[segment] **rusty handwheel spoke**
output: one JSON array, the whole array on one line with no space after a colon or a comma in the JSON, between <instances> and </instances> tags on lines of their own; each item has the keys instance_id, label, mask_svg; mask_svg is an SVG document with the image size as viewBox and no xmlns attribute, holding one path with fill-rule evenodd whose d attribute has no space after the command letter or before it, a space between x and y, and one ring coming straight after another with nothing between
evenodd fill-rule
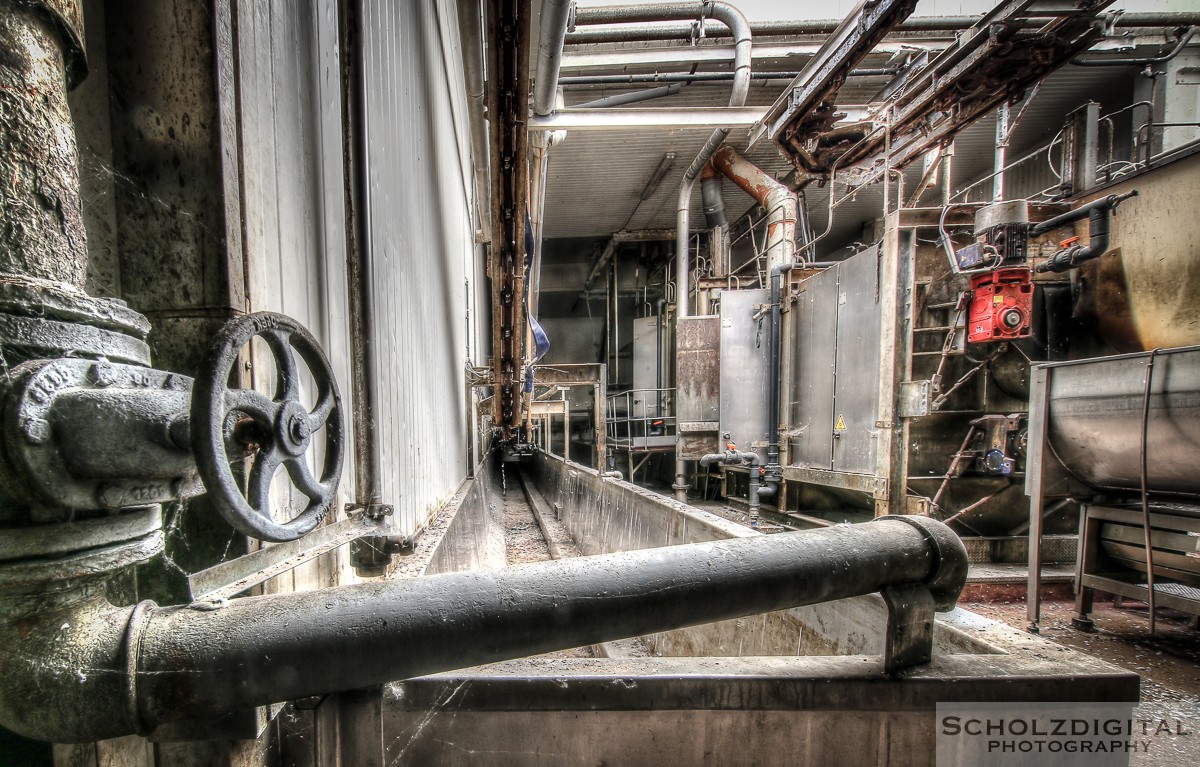
<instances>
[{"instance_id":1,"label":"rusty handwheel spoke","mask_svg":"<svg viewBox=\"0 0 1200 767\"><path fill-rule=\"evenodd\" d=\"M279 408L279 404L260 392L250 389L225 390L224 397L227 410L241 412L253 418L259 423L268 427L275 421Z\"/></svg>"},{"instance_id":2,"label":"rusty handwheel spoke","mask_svg":"<svg viewBox=\"0 0 1200 767\"><path fill-rule=\"evenodd\" d=\"M273 478L281 463L280 455L273 451L259 452L256 457L248 479L248 486L247 498L252 508L261 515L265 512L270 514L270 490Z\"/></svg>"},{"instance_id":3,"label":"rusty handwheel spoke","mask_svg":"<svg viewBox=\"0 0 1200 767\"><path fill-rule=\"evenodd\" d=\"M317 404L312 411L307 414L310 429L314 432L323 427L328 420L335 407L335 400L331 393L326 393Z\"/></svg>"},{"instance_id":4,"label":"rusty handwheel spoke","mask_svg":"<svg viewBox=\"0 0 1200 767\"><path fill-rule=\"evenodd\" d=\"M299 375L291 345L291 333L278 329L274 329L260 334L268 345L276 362L277 380L275 400L281 402L299 399Z\"/></svg>"},{"instance_id":5,"label":"rusty handwheel spoke","mask_svg":"<svg viewBox=\"0 0 1200 767\"><path fill-rule=\"evenodd\" d=\"M285 467L294 485L303 493L311 499L317 499L324 495L328 490L314 478L303 456L284 461Z\"/></svg>"},{"instance_id":6,"label":"rusty handwheel spoke","mask_svg":"<svg viewBox=\"0 0 1200 767\"><path fill-rule=\"evenodd\" d=\"M340 396L328 361L314 338L300 324L283 315L257 312L228 322L212 343L204 371L195 382L192 404L192 442L197 465L213 505L234 528L251 537L274 542L293 540L310 532L324 519L334 500L344 457L344 428ZM237 364L241 350L256 336L263 339L274 356L277 378L274 398L250 389L229 389L228 381ZM271 481L282 464L295 487L309 502L291 520L276 521L270 505ZM316 388L316 407L310 412L300 400L301 383L296 354L305 362ZM255 456L244 493L230 465L239 458L236 449ZM318 440L323 448L323 461L318 479L310 469L306 458Z\"/></svg>"}]
</instances>

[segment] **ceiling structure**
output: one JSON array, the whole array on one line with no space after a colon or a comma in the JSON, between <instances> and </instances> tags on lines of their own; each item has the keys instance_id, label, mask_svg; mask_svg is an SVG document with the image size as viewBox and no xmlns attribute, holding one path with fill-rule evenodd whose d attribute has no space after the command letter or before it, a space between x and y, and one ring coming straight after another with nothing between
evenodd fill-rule
<instances>
[{"instance_id":1,"label":"ceiling structure","mask_svg":"<svg viewBox=\"0 0 1200 767\"><path fill-rule=\"evenodd\" d=\"M564 141L550 150L544 219L546 238L606 237L619 230L673 229L678 186L685 169L711 134L712 126L671 127L643 125L635 127L569 129ZM566 110L576 120L585 120L588 114L571 109L598 99L658 87L682 74L731 77L733 49L727 37L700 41L567 45L561 76ZM1014 136L1009 158L1050 141L1059 130L1064 112L1091 99L1103 102L1128 96L1129 69L1067 67L1055 73L1039 87ZM881 92L909 60L927 53L934 55L949 42L948 32L892 34L865 60L839 94L839 105L849 109L875 101ZM848 192L844 184L834 183L838 205L829 227L829 186L809 185L806 194L814 232L829 231L819 256L858 240L863 225L882 211L884 191L881 183ZM798 72L821 44L821 35L790 39L772 38L754 40L753 72L778 78L753 80L746 106L763 112L789 86L784 74ZM955 188L991 172L995 145L995 117L989 116L960 133L955 143L954 174ZM721 108L729 101L729 80L680 82L677 94L608 109L603 112ZM785 178L793 169L771 141L762 141L748 148L752 125L743 123L732 129L727 142L745 153L750 160L778 178ZM733 217L752 207L753 201L727 181L724 198ZM703 226L699 184L693 192L693 227ZM915 163L905 171L905 189L910 191L920 178L920 163ZM648 184L669 154L675 155L656 185ZM636 83L594 82L636 78ZM929 205L938 198L932 190L925 199ZM640 82L657 76L659 82Z\"/></svg>"}]
</instances>

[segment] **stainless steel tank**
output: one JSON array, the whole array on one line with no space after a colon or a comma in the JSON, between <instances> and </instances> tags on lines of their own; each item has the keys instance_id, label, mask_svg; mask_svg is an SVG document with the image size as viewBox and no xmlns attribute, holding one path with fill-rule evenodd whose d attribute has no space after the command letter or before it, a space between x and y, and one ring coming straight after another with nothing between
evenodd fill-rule
<instances>
[{"instance_id":1,"label":"stainless steel tank","mask_svg":"<svg viewBox=\"0 0 1200 767\"><path fill-rule=\"evenodd\" d=\"M1147 436L1147 489L1154 494L1200 497L1200 345L1049 365L1047 422L1049 443L1054 454L1076 478L1095 489L1141 492L1141 442L1144 428ZM1150 377L1148 418L1143 419L1148 373Z\"/></svg>"}]
</instances>

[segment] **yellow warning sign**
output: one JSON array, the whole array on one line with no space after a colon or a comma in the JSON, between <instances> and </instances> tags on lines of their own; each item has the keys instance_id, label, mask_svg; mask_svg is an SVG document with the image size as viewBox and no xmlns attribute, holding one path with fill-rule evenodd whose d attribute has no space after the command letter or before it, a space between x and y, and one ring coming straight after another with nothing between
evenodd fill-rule
<instances>
[{"instance_id":1,"label":"yellow warning sign","mask_svg":"<svg viewBox=\"0 0 1200 767\"><path fill-rule=\"evenodd\" d=\"M847 428L846 424L842 415L839 414L836 421L834 428L836 430L846 430Z\"/></svg>"}]
</instances>

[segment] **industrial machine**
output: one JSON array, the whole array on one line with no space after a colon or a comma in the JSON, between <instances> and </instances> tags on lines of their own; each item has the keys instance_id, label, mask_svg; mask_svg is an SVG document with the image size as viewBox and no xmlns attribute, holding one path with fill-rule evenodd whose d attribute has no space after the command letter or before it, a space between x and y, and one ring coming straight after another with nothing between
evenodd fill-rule
<instances>
[{"instance_id":1,"label":"industrial machine","mask_svg":"<svg viewBox=\"0 0 1200 767\"><path fill-rule=\"evenodd\" d=\"M0 725L28 737L59 742L81 742L156 731L174 722L211 723L253 707L557 649L880 591L890 607L884 670L892 673L931 660L933 611L951 609L965 581L966 552L948 528L930 520L896 519L851 528L717 542L547 563L499 573L463 573L232 599L247 583L176 606L110 601L110 586L163 551L163 506L206 494L218 511L240 534L285 545L314 534L331 511L347 441L342 402L329 364L312 334L286 316L261 312L232 320L213 338L201 373L194 379L150 366L147 319L119 300L94 298L82 289L88 254L80 213L78 160L65 88L86 73L79 2L47 0L0 6L0 77L6 78L2 202L7 218L0 244L0 593ZM254 364L274 370L270 394L243 385L247 346L257 346ZM355 520L355 535L386 537L386 507L377 507L375 519ZM300 503L277 511L271 485L285 473ZM506 418L518 396L507 387Z\"/></svg>"},{"instance_id":2,"label":"industrial machine","mask_svg":"<svg viewBox=\"0 0 1200 767\"><path fill-rule=\"evenodd\" d=\"M1059 499L1070 497L1081 503L1078 558L1076 566L1077 628L1090 629L1094 595L1098 591L1147 602L1152 628L1157 605L1200 616L1200 486L1197 482L1194 459L1200 449L1200 346L1039 365L1033 369L1028 459L1032 468L1025 481L1031 504L1029 619L1035 628L1040 618L1039 571L1042 563L1042 512Z\"/></svg>"}]
</instances>

